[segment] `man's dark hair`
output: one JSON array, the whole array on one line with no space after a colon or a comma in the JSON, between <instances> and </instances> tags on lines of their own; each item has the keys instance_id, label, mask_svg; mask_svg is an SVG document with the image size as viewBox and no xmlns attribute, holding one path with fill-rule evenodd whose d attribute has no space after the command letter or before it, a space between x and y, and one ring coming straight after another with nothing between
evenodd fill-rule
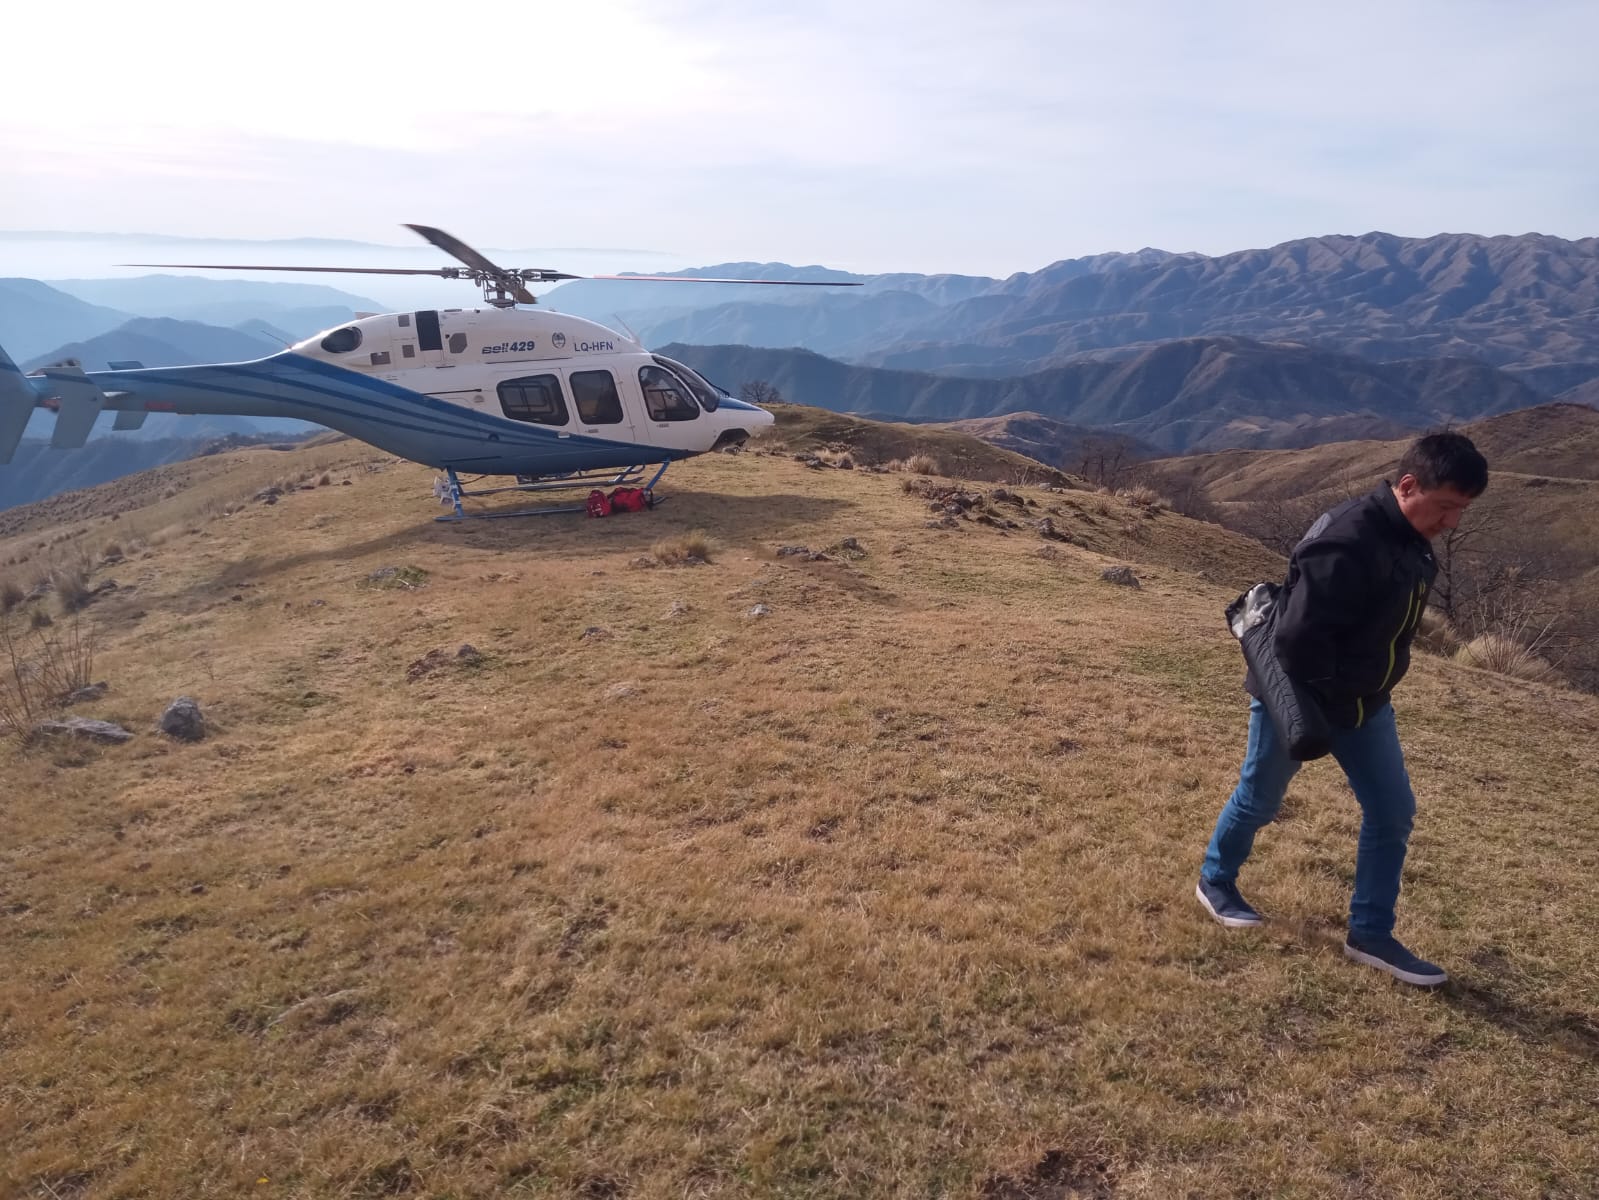
<instances>
[{"instance_id":1,"label":"man's dark hair","mask_svg":"<svg viewBox=\"0 0 1599 1200\"><path fill-rule=\"evenodd\" d=\"M1485 458L1465 435L1452 432L1442 432L1422 436L1406 450L1398 466L1396 478L1409 474L1415 477L1423 490L1432 490L1442 486L1451 486L1466 496L1475 498L1485 490L1488 480L1488 468Z\"/></svg>"}]
</instances>

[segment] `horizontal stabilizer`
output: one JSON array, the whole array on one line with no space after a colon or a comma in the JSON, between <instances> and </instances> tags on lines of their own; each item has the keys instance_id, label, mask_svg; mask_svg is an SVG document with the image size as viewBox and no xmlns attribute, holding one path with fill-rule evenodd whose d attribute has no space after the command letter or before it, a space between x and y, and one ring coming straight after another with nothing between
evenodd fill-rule
<instances>
[{"instance_id":1,"label":"horizontal stabilizer","mask_svg":"<svg viewBox=\"0 0 1599 1200\"><path fill-rule=\"evenodd\" d=\"M125 431L141 429L148 415L147 411L141 410L136 411L128 410L118 411L113 427L114 431Z\"/></svg>"},{"instance_id":2,"label":"horizontal stabilizer","mask_svg":"<svg viewBox=\"0 0 1599 1200\"><path fill-rule=\"evenodd\" d=\"M144 365L140 362L136 360L112 360L108 362L109 369L117 371L126 370L143 369Z\"/></svg>"},{"instance_id":3,"label":"horizontal stabilizer","mask_svg":"<svg viewBox=\"0 0 1599 1200\"><path fill-rule=\"evenodd\" d=\"M41 373L50 381L52 394L58 404L58 414L50 445L56 448L78 448L85 444L96 419L104 407L105 397L99 385L85 375L81 366L63 366L44 368Z\"/></svg>"},{"instance_id":4,"label":"horizontal stabilizer","mask_svg":"<svg viewBox=\"0 0 1599 1200\"><path fill-rule=\"evenodd\" d=\"M0 464L9 463L19 443L36 404L36 396L16 365L4 351L0 348Z\"/></svg>"}]
</instances>

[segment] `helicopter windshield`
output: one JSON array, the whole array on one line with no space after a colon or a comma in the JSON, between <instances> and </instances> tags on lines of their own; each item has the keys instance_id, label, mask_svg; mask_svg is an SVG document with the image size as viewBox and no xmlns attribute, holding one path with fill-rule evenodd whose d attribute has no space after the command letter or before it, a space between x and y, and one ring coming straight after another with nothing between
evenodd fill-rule
<instances>
[{"instance_id":1,"label":"helicopter windshield","mask_svg":"<svg viewBox=\"0 0 1599 1200\"><path fill-rule=\"evenodd\" d=\"M685 383L701 407L708 413L716 411L720 401L720 394L717 389L691 368L676 361L657 355L651 355L655 362L669 369Z\"/></svg>"}]
</instances>

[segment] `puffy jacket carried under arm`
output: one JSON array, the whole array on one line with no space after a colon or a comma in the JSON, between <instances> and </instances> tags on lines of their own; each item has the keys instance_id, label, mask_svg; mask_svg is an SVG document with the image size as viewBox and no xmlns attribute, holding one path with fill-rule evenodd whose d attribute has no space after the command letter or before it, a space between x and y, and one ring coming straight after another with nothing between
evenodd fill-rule
<instances>
[{"instance_id":1,"label":"puffy jacket carried under arm","mask_svg":"<svg viewBox=\"0 0 1599 1200\"><path fill-rule=\"evenodd\" d=\"M1289 676L1309 686L1322 700L1329 720L1336 726L1353 727L1388 702L1390 692L1408 670L1411 643L1436 571L1430 543L1406 520L1386 482L1368 494L1342 504L1316 521L1292 555L1276 632L1276 650ZM1252 678L1248 685L1252 693L1258 691Z\"/></svg>"}]
</instances>

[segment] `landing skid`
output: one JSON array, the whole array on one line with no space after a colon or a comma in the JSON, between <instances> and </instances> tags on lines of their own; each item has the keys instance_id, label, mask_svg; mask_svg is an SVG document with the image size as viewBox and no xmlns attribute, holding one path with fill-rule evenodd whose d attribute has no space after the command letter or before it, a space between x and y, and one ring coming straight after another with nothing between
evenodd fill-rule
<instances>
[{"instance_id":1,"label":"landing skid","mask_svg":"<svg viewBox=\"0 0 1599 1200\"><path fill-rule=\"evenodd\" d=\"M651 464L639 464L616 471L575 472L563 475L532 477L516 476L517 482L512 485L469 489L463 485L454 468L446 468L446 478L435 481L435 494L442 503L453 507L453 512L434 518L440 522L578 513L586 511L586 493L596 488L605 489L617 486L636 486ZM462 499L474 499L509 492L535 493L555 492L582 488L585 501L506 511L465 512ZM647 491L652 490L664 474L670 462L662 462L643 488ZM487 475L468 481L475 483Z\"/></svg>"}]
</instances>

